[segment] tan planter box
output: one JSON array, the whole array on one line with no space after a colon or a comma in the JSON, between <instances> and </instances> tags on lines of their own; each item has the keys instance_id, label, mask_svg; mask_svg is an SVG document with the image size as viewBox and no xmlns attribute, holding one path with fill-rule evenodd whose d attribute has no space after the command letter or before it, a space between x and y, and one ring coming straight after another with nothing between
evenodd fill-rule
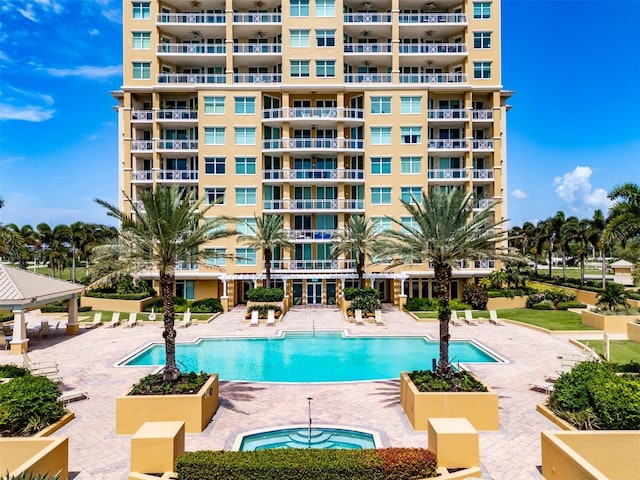
<instances>
[{"instance_id":1,"label":"tan planter box","mask_svg":"<svg viewBox=\"0 0 640 480\"><path fill-rule=\"evenodd\" d=\"M591 305L596 305L597 301L598 294L594 292L582 290L575 290L577 295L576 300L583 303Z\"/></svg>"},{"instance_id":2,"label":"tan planter box","mask_svg":"<svg viewBox=\"0 0 640 480\"><path fill-rule=\"evenodd\" d=\"M466 418L430 418L428 422L428 449L436 455L437 463L437 467L452 468L480 466L479 451L479 436L477 431Z\"/></svg>"},{"instance_id":3,"label":"tan planter box","mask_svg":"<svg viewBox=\"0 0 640 480\"><path fill-rule=\"evenodd\" d=\"M129 300L111 299L82 296L81 299L81 307L91 306L93 310L135 313L139 313L143 311L146 306L154 300L154 298L150 297L140 300Z\"/></svg>"},{"instance_id":4,"label":"tan planter box","mask_svg":"<svg viewBox=\"0 0 640 480\"><path fill-rule=\"evenodd\" d=\"M131 472L156 473L170 472L175 470L176 457L185 453L185 437L184 422L147 422L131 437Z\"/></svg>"},{"instance_id":5,"label":"tan planter box","mask_svg":"<svg viewBox=\"0 0 640 480\"><path fill-rule=\"evenodd\" d=\"M478 430L499 430L498 394L490 389L486 392L419 392L406 372L401 372L401 406L410 422L415 430L424 431L428 430L428 418L467 418L472 425Z\"/></svg>"},{"instance_id":6,"label":"tan planter box","mask_svg":"<svg viewBox=\"0 0 640 480\"><path fill-rule=\"evenodd\" d=\"M116 434L133 434L146 422L184 421L186 433L199 433L204 430L219 407L219 397L218 374L213 374L197 394L173 395L142 395L130 396L128 391L123 395L116 398Z\"/></svg>"},{"instance_id":7,"label":"tan planter box","mask_svg":"<svg viewBox=\"0 0 640 480\"><path fill-rule=\"evenodd\" d=\"M627 336L630 341L636 342L640 342L640 324L636 323L632 321L632 322L627 323Z\"/></svg>"},{"instance_id":8,"label":"tan planter box","mask_svg":"<svg viewBox=\"0 0 640 480\"><path fill-rule=\"evenodd\" d=\"M33 475L54 474L61 471L60 480L68 480L68 437L42 438L25 437L17 438L10 438L0 438L0 475L8 472L13 476L25 473Z\"/></svg>"},{"instance_id":9,"label":"tan planter box","mask_svg":"<svg viewBox=\"0 0 640 480\"><path fill-rule=\"evenodd\" d=\"M582 324L593 327L600 330L604 330L610 333L627 333L627 324L630 322L634 322L638 317L638 315L604 315L594 312L584 311L581 312L582 318Z\"/></svg>"},{"instance_id":10,"label":"tan planter box","mask_svg":"<svg viewBox=\"0 0 640 480\"><path fill-rule=\"evenodd\" d=\"M505 297L489 298L487 303L486 310L495 310L512 309L525 308L528 296L515 296L517 297L509 298Z\"/></svg>"}]
</instances>

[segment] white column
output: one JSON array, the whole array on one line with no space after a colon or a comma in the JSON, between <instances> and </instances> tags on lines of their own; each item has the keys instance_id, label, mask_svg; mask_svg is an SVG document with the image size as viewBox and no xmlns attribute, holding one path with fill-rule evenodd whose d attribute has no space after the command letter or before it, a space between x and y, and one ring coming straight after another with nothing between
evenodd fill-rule
<instances>
[{"instance_id":1,"label":"white column","mask_svg":"<svg viewBox=\"0 0 640 480\"><path fill-rule=\"evenodd\" d=\"M77 334L79 332L78 313L77 299L75 296L69 299L68 313L68 318L67 322L66 333L69 335Z\"/></svg>"},{"instance_id":2,"label":"white column","mask_svg":"<svg viewBox=\"0 0 640 480\"><path fill-rule=\"evenodd\" d=\"M13 337L10 343L11 345L11 352L17 354L26 353L28 349L28 339L26 334L26 330L25 315L24 317L25 310L17 309L13 310L14 316L14 326L12 335Z\"/></svg>"},{"instance_id":3,"label":"white column","mask_svg":"<svg viewBox=\"0 0 640 480\"><path fill-rule=\"evenodd\" d=\"M225 279L222 280L223 286L223 297L227 297L227 280Z\"/></svg>"}]
</instances>

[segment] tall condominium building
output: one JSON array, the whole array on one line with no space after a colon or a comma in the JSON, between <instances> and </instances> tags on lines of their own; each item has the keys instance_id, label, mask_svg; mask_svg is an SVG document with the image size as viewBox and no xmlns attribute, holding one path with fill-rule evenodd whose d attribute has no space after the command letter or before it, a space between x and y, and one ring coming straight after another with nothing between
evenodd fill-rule
<instances>
[{"instance_id":1,"label":"tall condominium building","mask_svg":"<svg viewBox=\"0 0 640 480\"><path fill-rule=\"evenodd\" d=\"M356 282L354 261L347 257L332 259L331 247L350 216L366 214L379 229L392 228L388 216L412 223L401 203L433 185L445 189L460 187L472 191L476 209L493 207L497 221L506 216L506 93L501 85L500 2L463 0L202 0L124 1L124 82L118 93L119 137L121 207L126 210L147 189L177 184L213 205L211 215L231 215L245 220L238 229L244 231L262 214L281 215L294 247L276 251L272 276L293 304L333 304L343 288ZM177 264L177 295L187 298L220 297L230 306L243 302L247 291L263 281L262 252L249 249L233 237L207 247L238 258L202 264ZM382 300L400 303L404 297L432 297L433 271L428 264L415 264L388 271L384 265L367 265L366 282L380 291ZM488 261L464 261L453 273L452 296L459 297L463 283L492 272L494 264Z\"/></svg>"}]
</instances>

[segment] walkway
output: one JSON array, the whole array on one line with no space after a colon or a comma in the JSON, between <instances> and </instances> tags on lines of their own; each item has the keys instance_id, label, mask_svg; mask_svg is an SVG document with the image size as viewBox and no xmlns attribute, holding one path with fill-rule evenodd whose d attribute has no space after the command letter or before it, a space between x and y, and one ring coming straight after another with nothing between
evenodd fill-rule
<instances>
[{"instance_id":1,"label":"walkway","mask_svg":"<svg viewBox=\"0 0 640 480\"><path fill-rule=\"evenodd\" d=\"M232 448L238 434L246 430L307 423L307 397L313 397L313 423L348 426L378 431L385 446L427 447L427 432L414 432L399 406L399 380L340 384L270 384L222 382L220 391L221 407L203 434L187 434L187 450ZM116 368L112 366L129 353L151 341L161 341L161 327L146 324L133 329L100 327L73 337L60 336L36 342L30 355L35 359L44 356L54 356L58 361L66 387L88 391L90 399L69 404L77 418L55 434L68 436L70 440L69 465L77 480L126 479L129 469L130 436L115 436L115 398L152 369L138 367ZM452 339L473 338L508 359L510 363L475 365L470 368L500 394L501 428L499 432L482 432L480 437L484 479L540 479L540 430L556 430L554 425L535 412L535 406L544 400L544 395L528 390L528 383L543 380L544 375L559 367L558 353L578 351L563 338L512 325L500 327L486 323L478 326L451 327ZM370 324L358 326L345 322L337 309L299 310L289 312L276 327L251 327L243 320L244 310L237 308L207 324L199 324L178 331L178 340L189 340L202 336L268 336L281 329L295 331L333 329L345 329L355 335L427 335L437 339L437 322L419 322L396 309L386 309L384 314L385 326ZM0 363L18 362L22 360L3 351L0 355Z\"/></svg>"}]
</instances>

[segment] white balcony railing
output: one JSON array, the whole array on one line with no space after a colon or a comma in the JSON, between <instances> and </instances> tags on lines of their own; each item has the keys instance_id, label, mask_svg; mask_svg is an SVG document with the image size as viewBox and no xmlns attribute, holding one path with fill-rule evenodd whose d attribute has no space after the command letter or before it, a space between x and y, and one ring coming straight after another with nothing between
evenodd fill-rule
<instances>
[{"instance_id":1,"label":"white balcony railing","mask_svg":"<svg viewBox=\"0 0 640 480\"><path fill-rule=\"evenodd\" d=\"M364 150L364 140L358 139L339 139L335 138L329 139L307 138L301 138L297 139L281 139L263 140L263 150L279 150L283 149L298 150Z\"/></svg>"},{"instance_id":2,"label":"white balcony railing","mask_svg":"<svg viewBox=\"0 0 640 480\"><path fill-rule=\"evenodd\" d=\"M493 179L494 177L494 173L493 169L474 169L473 172L473 178L478 180L483 179Z\"/></svg>"},{"instance_id":3,"label":"white balcony railing","mask_svg":"<svg viewBox=\"0 0 640 480\"><path fill-rule=\"evenodd\" d=\"M157 174L157 180L161 182L163 181L180 182L193 182L198 180L198 170L160 170Z\"/></svg>"},{"instance_id":4,"label":"white balcony railing","mask_svg":"<svg viewBox=\"0 0 640 480\"><path fill-rule=\"evenodd\" d=\"M436 149L445 150L463 150L468 148L468 144L467 140L461 139L429 139L428 142L428 148L438 150Z\"/></svg>"},{"instance_id":5,"label":"white balcony railing","mask_svg":"<svg viewBox=\"0 0 640 480\"><path fill-rule=\"evenodd\" d=\"M294 241L329 241L337 239L340 234L344 230L334 229L286 229L290 239Z\"/></svg>"},{"instance_id":6,"label":"white balcony railing","mask_svg":"<svg viewBox=\"0 0 640 480\"><path fill-rule=\"evenodd\" d=\"M162 13L157 15L156 22L158 25L173 24L198 25L224 25L226 22L226 15L223 13L207 13L203 14L186 12L188 13Z\"/></svg>"},{"instance_id":7,"label":"white balcony railing","mask_svg":"<svg viewBox=\"0 0 640 480\"><path fill-rule=\"evenodd\" d=\"M149 122L153 121L153 110L131 110L131 122Z\"/></svg>"},{"instance_id":8,"label":"white balcony railing","mask_svg":"<svg viewBox=\"0 0 640 480\"><path fill-rule=\"evenodd\" d=\"M160 84L226 84L226 74L203 74L181 73L170 73L168 74L159 74L156 81Z\"/></svg>"},{"instance_id":9,"label":"white balcony railing","mask_svg":"<svg viewBox=\"0 0 640 480\"><path fill-rule=\"evenodd\" d=\"M492 208L495 202L493 199L482 199L480 200L474 204L474 210L483 210L488 208Z\"/></svg>"},{"instance_id":10,"label":"white balcony railing","mask_svg":"<svg viewBox=\"0 0 640 480\"><path fill-rule=\"evenodd\" d=\"M252 12L250 13L234 13L233 18L233 23L242 23L263 24L267 23L276 24L282 24L282 13L270 13Z\"/></svg>"},{"instance_id":11,"label":"white balcony railing","mask_svg":"<svg viewBox=\"0 0 640 480\"><path fill-rule=\"evenodd\" d=\"M354 119L357 120L364 120L364 109L327 107L305 108L291 108L267 109L263 110L263 119L284 119L293 120L298 119L321 120L325 119L338 121Z\"/></svg>"},{"instance_id":12,"label":"white balcony railing","mask_svg":"<svg viewBox=\"0 0 640 480\"><path fill-rule=\"evenodd\" d=\"M277 170L265 170L263 173L264 180L364 180L364 170L346 169L279 169Z\"/></svg>"},{"instance_id":13,"label":"white balcony railing","mask_svg":"<svg viewBox=\"0 0 640 480\"><path fill-rule=\"evenodd\" d=\"M419 83L438 84L449 83L467 83L467 75L462 73L438 73L404 74L400 73L400 83L412 83L410 84Z\"/></svg>"},{"instance_id":14,"label":"white balcony railing","mask_svg":"<svg viewBox=\"0 0 640 480\"><path fill-rule=\"evenodd\" d=\"M477 140L473 140L472 143L472 148L475 150L483 150L492 151L494 148L494 144L493 140L489 139L479 139Z\"/></svg>"},{"instance_id":15,"label":"white balcony railing","mask_svg":"<svg viewBox=\"0 0 640 480\"><path fill-rule=\"evenodd\" d=\"M350 259L332 259L330 260L276 260L272 262L272 270L334 270L355 269L355 261Z\"/></svg>"},{"instance_id":16,"label":"white balcony railing","mask_svg":"<svg viewBox=\"0 0 640 480\"><path fill-rule=\"evenodd\" d=\"M483 109L481 110L473 110L472 113L472 119L475 120L492 120L493 118L493 110L489 109Z\"/></svg>"},{"instance_id":17,"label":"white balcony railing","mask_svg":"<svg viewBox=\"0 0 640 480\"><path fill-rule=\"evenodd\" d=\"M132 140L131 143L131 150L134 151L147 151L149 152L153 151L153 141L151 140Z\"/></svg>"},{"instance_id":18,"label":"white balcony railing","mask_svg":"<svg viewBox=\"0 0 640 480\"><path fill-rule=\"evenodd\" d=\"M174 151L197 150L198 148L198 140L177 140L173 139L167 140L161 139L163 140L157 140L156 146L158 150L170 150Z\"/></svg>"},{"instance_id":19,"label":"white balcony railing","mask_svg":"<svg viewBox=\"0 0 640 480\"><path fill-rule=\"evenodd\" d=\"M377 53L390 54L392 51L392 43L345 43L344 46L344 53L349 54L349 53L360 54L372 54Z\"/></svg>"},{"instance_id":20,"label":"white balcony railing","mask_svg":"<svg viewBox=\"0 0 640 480\"><path fill-rule=\"evenodd\" d=\"M157 119L160 120L177 120L175 121L190 120L197 121L198 117L198 113L197 110L179 109L164 109L156 111Z\"/></svg>"},{"instance_id":21,"label":"white balcony railing","mask_svg":"<svg viewBox=\"0 0 640 480\"><path fill-rule=\"evenodd\" d=\"M243 54L278 54L282 53L282 44L278 43L271 44L267 43L237 43L233 45L233 49L234 53Z\"/></svg>"},{"instance_id":22,"label":"white balcony railing","mask_svg":"<svg viewBox=\"0 0 640 480\"><path fill-rule=\"evenodd\" d=\"M150 170L135 170L131 172L131 181L134 182L152 182L153 178L153 172Z\"/></svg>"},{"instance_id":23,"label":"white balcony railing","mask_svg":"<svg viewBox=\"0 0 640 480\"><path fill-rule=\"evenodd\" d=\"M157 45L157 54L195 55L226 55L226 44L184 43L161 43Z\"/></svg>"},{"instance_id":24,"label":"white balcony railing","mask_svg":"<svg viewBox=\"0 0 640 480\"><path fill-rule=\"evenodd\" d=\"M475 260L473 263L473 268L480 269L491 269L495 268L495 260L489 259L484 259L482 260Z\"/></svg>"},{"instance_id":25,"label":"white balcony railing","mask_svg":"<svg viewBox=\"0 0 640 480\"><path fill-rule=\"evenodd\" d=\"M467 53L467 45L463 43L427 43L423 44L399 44L399 54L462 54Z\"/></svg>"},{"instance_id":26,"label":"white balcony railing","mask_svg":"<svg viewBox=\"0 0 640 480\"><path fill-rule=\"evenodd\" d=\"M422 25L427 24L467 24L467 15L463 14L439 13L423 13L407 14L401 13L399 16L399 25L416 24Z\"/></svg>"},{"instance_id":27,"label":"white balcony railing","mask_svg":"<svg viewBox=\"0 0 640 480\"><path fill-rule=\"evenodd\" d=\"M317 210L364 211L364 200L328 199L306 199L302 200L290 199L282 199L280 200L264 200L262 209L280 211L284 210L299 211L308 210L312 211Z\"/></svg>"},{"instance_id":28,"label":"white balcony railing","mask_svg":"<svg viewBox=\"0 0 640 480\"><path fill-rule=\"evenodd\" d=\"M353 74L344 74L344 79L345 83L391 83L392 79L392 74L388 73L357 73Z\"/></svg>"},{"instance_id":29,"label":"white balcony railing","mask_svg":"<svg viewBox=\"0 0 640 480\"><path fill-rule=\"evenodd\" d=\"M176 262L175 266L175 270L179 271L183 271L188 270L186 271L198 270L200 265L196 262L178 261L180 262Z\"/></svg>"},{"instance_id":30,"label":"white balcony railing","mask_svg":"<svg viewBox=\"0 0 640 480\"><path fill-rule=\"evenodd\" d=\"M282 74L278 73L241 73L239 74L234 74L233 78L234 83L247 84L267 84L282 83Z\"/></svg>"},{"instance_id":31,"label":"white balcony railing","mask_svg":"<svg viewBox=\"0 0 640 480\"><path fill-rule=\"evenodd\" d=\"M467 179L468 177L468 172L464 169L428 169L428 178L431 180L452 180Z\"/></svg>"},{"instance_id":32,"label":"white balcony railing","mask_svg":"<svg viewBox=\"0 0 640 480\"><path fill-rule=\"evenodd\" d=\"M463 109L428 109L428 119L433 120L464 120L468 119L468 114L467 110Z\"/></svg>"},{"instance_id":33,"label":"white balcony railing","mask_svg":"<svg viewBox=\"0 0 640 480\"><path fill-rule=\"evenodd\" d=\"M362 13L344 14L343 19L344 24L382 24L386 23L390 24L392 21L392 15L389 13L367 12Z\"/></svg>"}]
</instances>

